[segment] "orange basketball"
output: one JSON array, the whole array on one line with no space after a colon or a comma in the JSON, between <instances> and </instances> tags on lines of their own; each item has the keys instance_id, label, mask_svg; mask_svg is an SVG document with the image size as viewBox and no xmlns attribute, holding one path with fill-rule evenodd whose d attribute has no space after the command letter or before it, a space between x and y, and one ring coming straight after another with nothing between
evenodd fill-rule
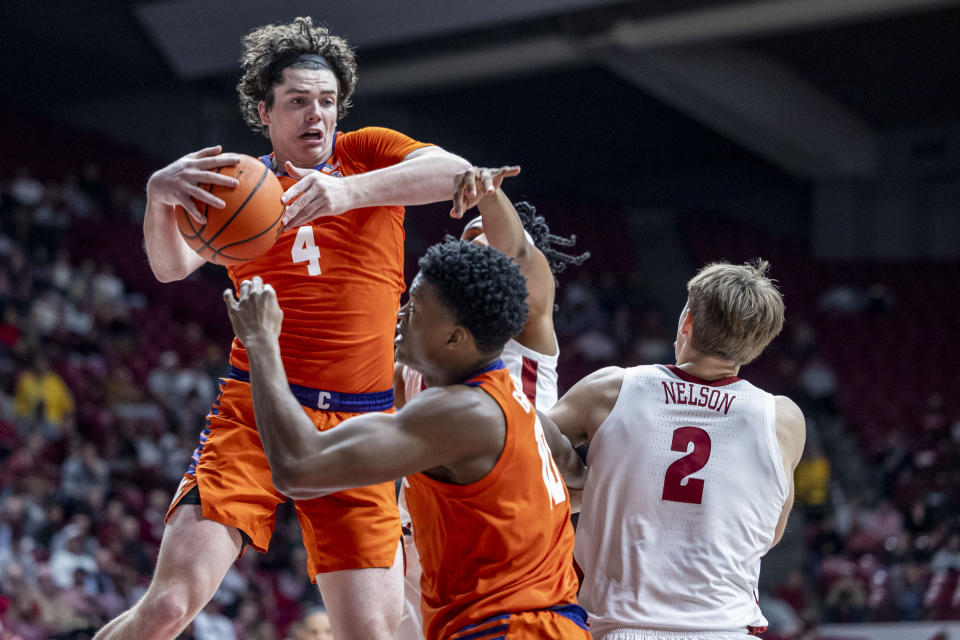
<instances>
[{"instance_id":1,"label":"orange basketball","mask_svg":"<svg viewBox=\"0 0 960 640\"><path fill-rule=\"evenodd\" d=\"M258 159L243 154L240 164L217 168L216 172L234 177L240 182L236 188L213 185L200 185L224 201L226 205L222 210L194 200L197 207L207 218L206 224L200 225L181 207L176 207L176 219L182 237L198 254L209 262L222 265L234 265L243 263L261 256L273 246L281 230L281 221L285 208L281 200L284 189L272 171Z\"/></svg>"}]
</instances>

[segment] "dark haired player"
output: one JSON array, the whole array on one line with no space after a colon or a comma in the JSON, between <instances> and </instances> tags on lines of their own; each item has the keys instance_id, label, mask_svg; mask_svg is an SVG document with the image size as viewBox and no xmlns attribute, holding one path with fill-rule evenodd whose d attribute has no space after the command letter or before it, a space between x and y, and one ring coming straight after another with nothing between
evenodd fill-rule
<instances>
[{"instance_id":1,"label":"dark haired player","mask_svg":"<svg viewBox=\"0 0 960 640\"><path fill-rule=\"evenodd\" d=\"M430 248L419 263L420 270L411 287L409 300L400 311L395 356L422 373L430 387L395 414L372 413L350 419L330 432L318 432L303 413L286 380L278 340L284 318L272 288L257 277L241 284L239 302L228 289L224 294L233 328L246 345L251 361L251 381L256 419L277 488L294 499L307 499L348 488L407 476L407 504L420 534L416 540L423 566L423 607L427 638L589 638L581 608L575 605L577 584L572 562L573 534L567 492L550 451L555 451L569 483L577 484L585 472L573 449L548 420L544 423L498 357L505 342L522 328L528 318L524 277L506 256L488 247L449 241Z\"/></svg>"},{"instance_id":2,"label":"dark haired player","mask_svg":"<svg viewBox=\"0 0 960 640\"><path fill-rule=\"evenodd\" d=\"M564 238L552 234L545 220L529 202L518 202L515 207L500 188L504 178L516 176L520 171L520 167L509 166L496 169L474 167L457 175L453 197L454 214L461 214L476 205L481 214L466 224L461 235L461 241L493 247L512 259L526 278L529 309L528 318L521 330L505 344L501 357L510 374L519 382L524 393L539 411L547 411L557 400L557 364L559 352L553 321L556 281L555 274L562 272L568 264L582 264L591 254L570 255L555 248L573 246L576 237ZM404 577L404 609L398 634L399 640L419 640L422 636L422 622L420 614L420 566L413 538L413 529L405 502L405 490L401 488L400 507L406 554L406 571ZM398 363L395 367L394 387L396 405L401 407L427 386L417 369Z\"/></svg>"},{"instance_id":3,"label":"dark haired player","mask_svg":"<svg viewBox=\"0 0 960 640\"><path fill-rule=\"evenodd\" d=\"M284 231L268 254L228 271L235 285L258 274L273 286L286 318L279 342L288 380L298 386L301 409L317 430L329 430L356 413L392 410L393 339L396 314L403 289L403 205L447 200L455 173L470 166L463 159L389 129L375 128L338 133L337 124L347 111L356 82L356 64L348 43L304 17L290 23L260 27L243 37L242 78L237 88L245 122L270 140L274 152L263 159L280 177L288 204ZM276 506L286 499L273 485L254 420L246 345L235 339L230 356L231 370L210 413L197 448L171 506L153 580L142 600L99 632L98 638L162 639L175 637L212 597L231 565L247 545L265 552L272 536ZM401 529L392 481L296 503L311 578L317 580L337 639L376 640L394 638L402 607ZM163 282L184 279L204 262L180 237L174 217L175 206L183 206L200 223L204 219L190 198L216 208L225 204L197 184L235 185L234 179L214 172L218 167L235 164L238 158L215 147L190 154L153 174L148 184L144 232L148 259L156 277Z\"/></svg>"}]
</instances>

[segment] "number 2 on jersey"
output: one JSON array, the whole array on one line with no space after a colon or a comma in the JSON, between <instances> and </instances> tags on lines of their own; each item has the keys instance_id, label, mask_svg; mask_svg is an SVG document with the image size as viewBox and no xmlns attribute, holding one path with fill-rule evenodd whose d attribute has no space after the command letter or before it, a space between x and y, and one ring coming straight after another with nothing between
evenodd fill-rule
<instances>
[{"instance_id":1,"label":"number 2 on jersey","mask_svg":"<svg viewBox=\"0 0 960 640\"><path fill-rule=\"evenodd\" d=\"M311 225L305 225L298 228L297 234L292 247L291 255L293 263L308 262L308 275L312 276L321 275L322 271L319 263L320 253L314 239L313 229Z\"/></svg>"},{"instance_id":2,"label":"number 2 on jersey","mask_svg":"<svg viewBox=\"0 0 960 640\"><path fill-rule=\"evenodd\" d=\"M704 484L704 480L687 477L705 467L711 453L711 441L708 433L702 429L696 427L686 426L674 430L671 450L681 452L687 452L690 444L694 447L684 456L675 461L667 468L662 495L662 500L695 504L701 504ZM686 484L681 483L686 478Z\"/></svg>"}]
</instances>

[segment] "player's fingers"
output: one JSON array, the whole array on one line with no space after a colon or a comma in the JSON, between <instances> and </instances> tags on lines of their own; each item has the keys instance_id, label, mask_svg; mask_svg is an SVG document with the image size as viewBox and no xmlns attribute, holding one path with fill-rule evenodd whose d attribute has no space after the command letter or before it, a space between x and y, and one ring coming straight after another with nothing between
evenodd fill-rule
<instances>
[{"instance_id":1,"label":"player's fingers","mask_svg":"<svg viewBox=\"0 0 960 640\"><path fill-rule=\"evenodd\" d=\"M502 166L498 171L499 174L505 177L512 177L517 175L521 172L521 167L517 165Z\"/></svg>"},{"instance_id":2,"label":"player's fingers","mask_svg":"<svg viewBox=\"0 0 960 640\"><path fill-rule=\"evenodd\" d=\"M294 201L287 204L282 223L288 226L292 226L292 223L296 220L302 219L304 212L309 211L313 209L316 196L307 192L300 195Z\"/></svg>"},{"instance_id":3,"label":"player's fingers","mask_svg":"<svg viewBox=\"0 0 960 640\"><path fill-rule=\"evenodd\" d=\"M263 284L263 293L269 300L274 301L276 300L276 293L274 288L268 283Z\"/></svg>"},{"instance_id":4,"label":"player's fingers","mask_svg":"<svg viewBox=\"0 0 960 640\"><path fill-rule=\"evenodd\" d=\"M220 167L237 165L241 160L241 155L232 153L226 153L213 156L197 158L192 162L192 166L199 169L208 170Z\"/></svg>"},{"instance_id":5,"label":"player's fingers","mask_svg":"<svg viewBox=\"0 0 960 640\"><path fill-rule=\"evenodd\" d=\"M300 178L304 177L309 174L316 170L309 168L304 168L298 167L288 160L285 164L285 168L287 172L291 177Z\"/></svg>"},{"instance_id":6,"label":"player's fingers","mask_svg":"<svg viewBox=\"0 0 960 640\"><path fill-rule=\"evenodd\" d=\"M206 218L198 209L192 199L187 198L187 202L181 205L187 213L193 220L202 225L206 224Z\"/></svg>"},{"instance_id":7,"label":"player's fingers","mask_svg":"<svg viewBox=\"0 0 960 640\"><path fill-rule=\"evenodd\" d=\"M297 182L283 193L281 200L284 204L293 205L293 201L299 197L303 193L309 189L311 183L305 179Z\"/></svg>"},{"instance_id":8,"label":"player's fingers","mask_svg":"<svg viewBox=\"0 0 960 640\"><path fill-rule=\"evenodd\" d=\"M235 188L239 185L239 181L233 177L212 171L190 170L183 173L184 177L190 182L194 184L216 185L231 188Z\"/></svg>"},{"instance_id":9,"label":"player's fingers","mask_svg":"<svg viewBox=\"0 0 960 640\"><path fill-rule=\"evenodd\" d=\"M225 303L230 314L237 308L237 301L232 290L228 288L223 291L222 296Z\"/></svg>"},{"instance_id":10,"label":"player's fingers","mask_svg":"<svg viewBox=\"0 0 960 640\"><path fill-rule=\"evenodd\" d=\"M494 184L494 177L492 173L488 171L486 171L481 174L482 184L483 189L485 194L491 194L495 192L496 188Z\"/></svg>"},{"instance_id":11,"label":"player's fingers","mask_svg":"<svg viewBox=\"0 0 960 640\"><path fill-rule=\"evenodd\" d=\"M251 287L253 293L258 293L262 292L263 288L263 279L259 276L254 276L251 281Z\"/></svg>"},{"instance_id":12,"label":"player's fingers","mask_svg":"<svg viewBox=\"0 0 960 640\"><path fill-rule=\"evenodd\" d=\"M186 193L194 200L213 206L214 208L221 209L225 208L225 202L221 199L208 191L195 185L188 185L185 189Z\"/></svg>"},{"instance_id":13,"label":"player's fingers","mask_svg":"<svg viewBox=\"0 0 960 640\"><path fill-rule=\"evenodd\" d=\"M195 152L188 154L187 157L194 158L200 158L217 155L221 153L222 149L222 145L215 145L213 146L207 147Z\"/></svg>"},{"instance_id":14,"label":"player's fingers","mask_svg":"<svg viewBox=\"0 0 960 640\"><path fill-rule=\"evenodd\" d=\"M243 280L240 285L239 290L239 298L241 301L249 297L250 290L252 285L250 280Z\"/></svg>"},{"instance_id":15,"label":"player's fingers","mask_svg":"<svg viewBox=\"0 0 960 640\"><path fill-rule=\"evenodd\" d=\"M477 193L477 184L482 174L482 170L471 169L468 173L466 195L471 198L476 197Z\"/></svg>"},{"instance_id":16,"label":"player's fingers","mask_svg":"<svg viewBox=\"0 0 960 640\"><path fill-rule=\"evenodd\" d=\"M291 217L288 222L284 223L284 231L303 225L316 218L328 214L319 213L314 207L307 207L302 210Z\"/></svg>"}]
</instances>

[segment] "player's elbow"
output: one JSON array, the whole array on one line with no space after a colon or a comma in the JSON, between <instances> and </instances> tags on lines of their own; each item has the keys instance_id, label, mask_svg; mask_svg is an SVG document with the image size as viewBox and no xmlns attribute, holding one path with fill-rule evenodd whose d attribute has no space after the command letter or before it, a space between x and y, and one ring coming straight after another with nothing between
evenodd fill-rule
<instances>
[{"instance_id":1,"label":"player's elbow","mask_svg":"<svg viewBox=\"0 0 960 640\"><path fill-rule=\"evenodd\" d=\"M153 268L154 275L159 282L164 283L168 283L183 280L187 274L167 269L161 269Z\"/></svg>"},{"instance_id":2,"label":"player's elbow","mask_svg":"<svg viewBox=\"0 0 960 640\"><path fill-rule=\"evenodd\" d=\"M295 462L271 464L272 481L276 490L287 497L297 500L303 500L318 497L327 493L311 485L312 480L307 475L299 464Z\"/></svg>"},{"instance_id":3,"label":"player's elbow","mask_svg":"<svg viewBox=\"0 0 960 640\"><path fill-rule=\"evenodd\" d=\"M162 283L166 283L178 281L185 279L196 267L191 268L191 266L182 261L170 259L158 259L148 251L147 253L149 266L156 279Z\"/></svg>"}]
</instances>

